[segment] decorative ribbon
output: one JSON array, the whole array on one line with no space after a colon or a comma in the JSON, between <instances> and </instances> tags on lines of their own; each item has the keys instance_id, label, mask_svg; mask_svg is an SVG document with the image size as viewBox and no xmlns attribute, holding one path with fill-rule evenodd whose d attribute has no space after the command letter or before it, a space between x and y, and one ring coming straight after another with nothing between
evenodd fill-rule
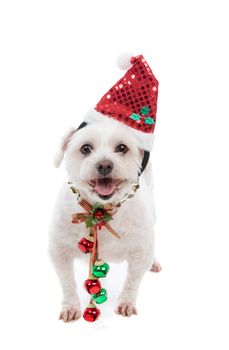
<instances>
[{"instance_id":1,"label":"decorative ribbon","mask_svg":"<svg viewBox=\"0 0 229 350\"><path fill-rule=\"evenodd\" d=\"M86 223L86 227L90 228L90 236L93 237L94 243L93 249L90 260L89 273L89 278L94 278L92 274L92 267L98 258L98 234L97 229L101 230L103 226L113 235L120 240L120 235L109 225L108 221L112 220L111 211L114 211L113 214L117 211L111 203L104 205L95 203L93 206L88 202L82 198L77 203L86 210L86 212L73 214L72 219L72 223L76 224L84 222Z\"/></svg>"},{"instance_id":2,"label":"decorative ribbon","mask_svg":"<svg viewBox=\"0 0 229 350\"><path fill-rule=\"evenodd\" d=\"M120 239L120 235L112 228L108 222L109 221L113 219L111 213L108 212L110 212L114 209L113 205L110 203L104 206L100 204L96 204L93 206L84 199L80 199L78 202L79 205L83 207L86 211L87 212L73 214L72 221L72 223L76 224L84 222L86 223L86 227L88 227L101 230L103 226L112 234L116 237Z\"/></svg>"}]
</instances>

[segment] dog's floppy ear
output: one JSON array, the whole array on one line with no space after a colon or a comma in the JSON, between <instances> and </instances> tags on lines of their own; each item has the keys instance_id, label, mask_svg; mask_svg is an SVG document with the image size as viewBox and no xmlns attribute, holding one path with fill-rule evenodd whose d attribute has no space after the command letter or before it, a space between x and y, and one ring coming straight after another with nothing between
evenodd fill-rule
<instances>
[{"instance_id":1,"label":"dog's floppy ear","mask_svg":"<svg viewBox=\"0 0 229 350\"><path fill-rule=\"evenodd\" d=\"M63 136L59 145L59 147L54 157L54 165L57 169L60 166L62 161L64 157L64 154L67 148L68 144L71 139L71 138L76 131L76 128L70 127L67 131Z\"/></svg>"}]
</instances>

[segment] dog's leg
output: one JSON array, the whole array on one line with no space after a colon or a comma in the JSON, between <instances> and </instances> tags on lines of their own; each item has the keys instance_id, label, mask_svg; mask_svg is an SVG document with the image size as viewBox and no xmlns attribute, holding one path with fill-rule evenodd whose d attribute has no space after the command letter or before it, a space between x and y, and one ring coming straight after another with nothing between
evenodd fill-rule
<instances>
[{"instance_id":1,"label":"dog's leg","mask_svg":"<svg viewBox=\"0 0 229 350\"><path fill-rule=\"evenodd\" d=\"M153 261L148 259L146 262L145 256L141 254L138 256L134 254L130 256L127 261L128 263L128 267L127 278L123 290L118 300L118 304L116 308L115 312L123 316L130 316L133 314L137 314L136 305L136 300L139 287L144 274L148 270L150 265L149 261Z\"/></svg>"},{"instance_id":2,"label":"dog's leg","mask_svg":"<svg viewBox=\"0 0 229 350\"><path fill-rule=\"evenodd\" d=\"M159 272L163 269L162 268L160 264L157 260L155 256L155 253L153 252L153 257L152 264L150 270L150 271L158 273ZM154 230L152 233L154 242L155 242L154 234ZM155 250L155 243L154 245L154 249L153 251Z\"/></svg>"},{"instance_id":3,"label":"dog's leg","mask_svg":"<svg viewBox=\"0 0 229 350\"><path fill-rule=\"evenodd\" d=\"M69 322L75 320L81 316L80 303L79 298L77 292L75 279L74 274L74 251L64 248L57 248L53 249L53 246L50 250L50 256L59 279L61 285L63 296L62 305L62 309L60 314L59 319L61 319L65 322Z\"/></svg>"},{"instance_id":4,"label":"dog's leg","mask_svg":"<svg viewBox=\"0 0 229 350\"><path fill-rule=\"evenodd\" d=\"M155 259L154 262L151 267L150 271L155 272L156 272L156 273L161 271L162 269L162 268L159 262Z\"/></svg>"}]
</instances>

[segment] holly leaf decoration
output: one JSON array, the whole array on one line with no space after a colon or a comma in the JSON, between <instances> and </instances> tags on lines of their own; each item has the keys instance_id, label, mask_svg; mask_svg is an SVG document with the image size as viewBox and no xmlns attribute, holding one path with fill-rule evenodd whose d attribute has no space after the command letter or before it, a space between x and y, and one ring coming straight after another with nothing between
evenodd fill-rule
<instances>
[{"instance_id":1,"label":"holly leaf decoration","mask_svg":"<svg viewBox=\"0 0 229 350\"><path fill-rule=\"evenodd\" d=\"M146 115L149 113L150 109L148 106L143 106L140 111L141 114Z\"/></svg>"},{"instance_id":2,"label":"holly leaf decoration","mask_svg":"<svg viewBox=\"0 0 229 350\"><path fill-rule=\"evenodd\" d=\"M89 216L85 221L86 226L87 228L90 227L94 226L98 221L98 219L92 216Z\"/></svg>"},{"instance_id":3,"label":"holly leaf decoration","mask_svg":"<svg viewBox=\"0 0 229 350\"><path fill-rule=\"evenodd\" d=\"M139 119L141 118L139 114L133 113L132 114L130 117L132 119L135 121L141 120Z\"/></svg>"},{"instance_id":4,"label":"holly leaf decoration","mask_svg":"<svg viewBox=\"0 0 229 350\"><path fill-rule=\"evenodd\" d=\"M147 124L152 125L150 124L155 124L155 122L153 118L149 117L147 117L146 119L145 117L144 123Z\"/></svg>"},{"instance_id":5,"label":"holly leaf decoration","mask_svg":"<svg viewBox=\"0 0 229 350\"><path fill-rule=\"evenodd\" d=\"M92 212L94 213L98 210L103 209L104 206L103 205L99 203L95 203L92 208Z\"/></svg>"},{"instance_id":6,"label":"holly leaf decoration","mask_svg":"<svg viewBox=\"0 0 229 350\"><path fill-rule=\"evenodd\" d=\"M113 219L111 215L107 213L104 213L104 216L102 220L103 222L107 222Z\"/></svg>"}]
</instances>

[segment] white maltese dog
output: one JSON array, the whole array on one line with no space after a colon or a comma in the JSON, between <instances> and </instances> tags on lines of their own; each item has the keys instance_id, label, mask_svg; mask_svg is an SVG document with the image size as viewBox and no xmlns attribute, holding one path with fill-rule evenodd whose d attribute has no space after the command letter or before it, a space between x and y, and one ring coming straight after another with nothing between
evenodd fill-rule
<instances>
[{"instance_id":1,"label":"white maltese dog","mask_svg":"<svg viewBox=\"0 0 229 350\"><path fill-rule=\"evenodd\" d=\"M68 179L79 190L82 197L92 205L96 203L106 204L110 203L117 204L131 191L133 184L139 183L140 187L133 198L127 200L114 215L110 225L120 235L121 239L117 239L107 231L105 227L99 230L99 250L102 257L109 262L118 262L127 261L128 265L127 276L124 287L118 300L116 312L124 316L130 316L136 313L136 299L140 283L146 271L150 270L156 272L160 271L160 264L155 260L154 247L154 225L155 221L152 191L151 168L149 163L140 177L144 151L140 147L135 135L129 131L130 127L111 118L99 118L93 123L89 123L78 130L70 129L62 139L55 161L55 165L59 166L65 154L65 162ZM81 312L80 305L74 273L74 259L86 258L84 254L77 249L76 244L82 237L87 236L88 232L84 222L74 225L72 219L72 214L82 212L82 208L77 202L67 182L62 188L57 200L51 225L49 251L56 272L59 278L63 294L62 309L59 318L67 322L80 318Z\"/></svg>"}]
</instances>

